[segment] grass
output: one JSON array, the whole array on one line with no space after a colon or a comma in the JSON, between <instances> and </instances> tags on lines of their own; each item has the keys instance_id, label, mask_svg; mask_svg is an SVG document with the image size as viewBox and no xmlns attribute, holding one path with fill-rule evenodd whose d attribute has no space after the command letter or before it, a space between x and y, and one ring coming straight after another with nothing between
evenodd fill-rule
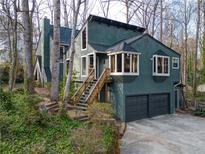
<instances>
[{"instance_id":1,"label":"grass","mask_svg":"<svg viewBox=\"0 0 205 154\"><path fill-rule=\"evenodd\" d=\"M86 153L93 153L97 150L103 149L105 151L110 151L114 146L116 139L116 132L115 128L109 126L105 126L87 125L81 122L72 120L64 115L50 115L46 113L41 113L35 109L35 105L43 99L37 95L25 95L20 92L16 92L15 94L10 93L0 90L0 153L4 154L29 153L33 153L37 154L44 153L79 153L79 151ZM78 130L80 129L87 133L83 133L79 136ZM93 147L100 148L93 151ZM93 133L93 130L96 130L96 133Z\"/></svg>"}]
</instances>

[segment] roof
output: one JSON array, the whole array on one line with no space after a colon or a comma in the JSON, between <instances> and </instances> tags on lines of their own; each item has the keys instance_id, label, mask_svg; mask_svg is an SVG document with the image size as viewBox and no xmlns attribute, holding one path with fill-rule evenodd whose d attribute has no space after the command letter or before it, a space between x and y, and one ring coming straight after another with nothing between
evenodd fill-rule
<instances>
[{"instance_id":1,"label":"roof","mask_svg":"<svg viewBox=\"0 0 205 154\"><path fill-rule=\"evenodd\" d=\"M138 31L143 32L145 31L145 28L134 25L129 24L114 20L108 19L103 17L92 15L90 15L87 20L90 22L93 21L103 23L110 25L112 25L118 27L124 28L126 29L130 29L134 31Z\"/></svg>"},{"instance_id":2,"label":"roof","mask_svg":"<svg viewBox=\"0 0 205 154\"><path fill-rule=\"evenodd\" d=\"M109 46L102 44L93 43L89 43L89 45L97 51L106 51L109 47Z\"/></svg>"},{"instance_id":3,"label":"roof","mask_svg":"<svg viewBox=\"0 0 205 154\"><path fill-rule=\"evenodd\" d=\"M130 42L131 44L134 40L135 41L143 36L144 35L137 35L137 36L129 38L130 39L123 40L118 42L114 44L106 50L109 51L113 52L118 51L132 51L136 52L136 48L135 50L132 46L131 48Z\"/></svg>"},{"instance_id":4,"label":"roof","mask_svg":"<svg viewBox=\"0 0 205 154\"><path fill-rule=\"evenodd\" d=\"M133 52L132 51L136 52L136 48L135 50L131 45L131 43L138 41L144 37L146 36L150 37L150 38L158 43L159 43L173 52L179 55L181 54L168 47L156 39L150 35L146 33L145 33L141 35L139 35L125 40L119 41L121 42L116 43L110 47L105 51L109 52L108 51L114 52L121 51L129 51ZM159 50L155 52L157 53L155 54L160 54L165 55L165 53L163 51Z\"/></svg>"},{"instance_id":5,"label":"roof","mask_svg":"<svg viewBox=\"0 0 205 154\"><path fill-rule=\"evenodd\" d=\"M71 38L72 29L71 29L67 27L60 27L60 43L65 44L70 44ZM50 25L51 31L51 36L53 39L53 25Z\"/></svg>"}]
</instances>

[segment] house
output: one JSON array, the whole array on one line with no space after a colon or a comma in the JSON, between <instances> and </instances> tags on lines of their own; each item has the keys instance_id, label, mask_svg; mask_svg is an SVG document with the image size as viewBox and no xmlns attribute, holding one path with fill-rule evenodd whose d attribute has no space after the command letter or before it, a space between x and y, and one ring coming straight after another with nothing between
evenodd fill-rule
<instances>
[{"instance_id":1,"label":"house","mask_svg":"<svg viewBox=\"0 0 205 154\"><path fill-rule=\"evenodd\" d=\"M70 108L77 108L80 110L86 110L88 105L97 100L103 102L108 102L112 103L116 116L123 121L127 122L139 119L161 115L174 113L176 108L178 108L181 100L181 96L179 88L180 82L180 54L166 46L159 41L148 34L144 33L145 29L141 27L136 26L104 18L98 16L90 15L85 24L79 32L75 39L76 52L74 58L74 70L80 73L78 80L82 82L82 84L71 99ZM48 44L50 40L46 40ZM66 61L69 61L68 56ZM47 64L48 67L51 64Z\"/></svg>"},{"instance_id":2,"label":"house","mask_svg":"<svg viewBox=\"0 0 205 154\"><path fill-rule=\"evenodd\" d=\"M10 48L9 47L9 41L8 32L3 29L0 28L0 64L7 63L5 62L10 62L9 53ZM18 32L17 48L18 52L18 56L19 62L21 62L23 58L23 49L24 45L22 37L22 34L23 36L22 32ZM10 37L11 41L13 38L14 37L10 36L11 38Z\"/></svg>"},{"instance_id":3,"label":"house","mask_svg":"<svg viewBox=\"0 0 205 154\"><path fill-rule=\"evenodd\" d=\"M42 24L42 31L38 48L36 56L37 58L35 64L34 73L35 79L39 81L43 84L51 81L51 70L52 66L51 61L52 45L53 35L53 25L50 24L50 20L46 18L44 18ZM66 58L66 54L68 50L70 45L71 33L71 29L67 27L60 27L60 75L59 73L60 80L62 80L65 72L67 72L63 70L66 69L66 61L65 63Z\"/></svg>"}]
</instances>

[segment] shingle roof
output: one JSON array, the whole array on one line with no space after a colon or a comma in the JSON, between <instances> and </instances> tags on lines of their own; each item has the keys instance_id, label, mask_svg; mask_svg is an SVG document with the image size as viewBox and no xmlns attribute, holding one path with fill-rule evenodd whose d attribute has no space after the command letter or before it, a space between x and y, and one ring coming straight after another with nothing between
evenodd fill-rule
<instances>
[{"instance_id":1,"label":"shingle roof","mask_svg":"<svg viewBox=\"0 0 205 154\"><path fill-rule=\"evenodd\" d=\"M91 15L88 17L88 21L94 21L107 24L110 25L116 26L117 27L121 27L126 29L130 29L136 31L144 32L145 30L145 28L129 24L128 24L114 20L108 19L106 18L93 15Z\"/></svg>"}]
</instances>

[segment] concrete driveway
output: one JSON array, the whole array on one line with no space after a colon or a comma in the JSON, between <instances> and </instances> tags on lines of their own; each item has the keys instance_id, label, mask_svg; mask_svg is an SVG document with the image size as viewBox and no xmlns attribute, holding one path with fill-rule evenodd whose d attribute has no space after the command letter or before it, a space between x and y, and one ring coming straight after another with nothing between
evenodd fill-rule
<instances>
[{"instance_id":1,"label":"concrete driveway","mask_svg":"<svg viewBox=\"0 0 205 154\"><path fill-rule=\"evenodd\" d=\"M122 154L205 154L205 118L196 117L189 115L176 114L174 115L166 115L153 118L149 119L140 120L128 123L127 128L122 140L121 151Z\"/></svg>"}]
</instances>

